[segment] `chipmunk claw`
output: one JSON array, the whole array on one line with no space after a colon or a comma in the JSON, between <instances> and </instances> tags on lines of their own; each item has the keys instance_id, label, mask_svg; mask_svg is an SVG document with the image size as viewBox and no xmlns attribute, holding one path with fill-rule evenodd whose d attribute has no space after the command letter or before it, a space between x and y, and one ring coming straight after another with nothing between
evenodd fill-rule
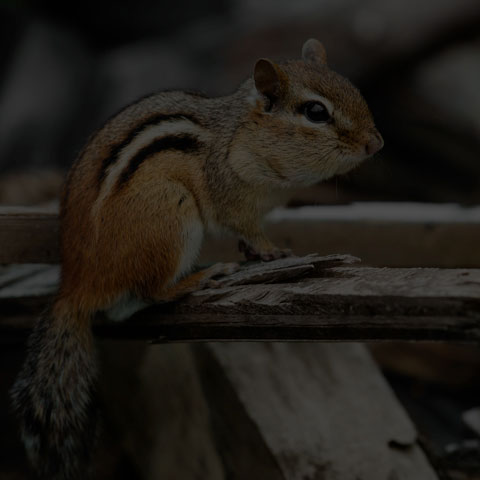
<instances>
[{"instance_id":1,"label":"chipmunk claw","mask_svg":"<svg viewBox=\"0 0 480 480\"><path fill-rule=\"evenodd\" d=\"M285 258L293 255L292 251L289 249L280 249L276 248L276 249L266 252L260 252L260 259L264 261L271 261L282 258Z\"/></svg>"}]
</instances>

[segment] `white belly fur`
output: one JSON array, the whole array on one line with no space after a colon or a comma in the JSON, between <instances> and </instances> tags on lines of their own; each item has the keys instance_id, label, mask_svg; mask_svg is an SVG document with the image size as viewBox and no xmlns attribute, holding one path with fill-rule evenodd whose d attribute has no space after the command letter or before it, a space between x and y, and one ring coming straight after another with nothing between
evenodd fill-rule
<instances>
[{"instance_id":1,"label":"white belly fur","mask_svg":"<svg viewBox=\"0 0 480 480\"><path fill-rule=\"evenodd\" d=\"M204 234L204 226L201 220L197 217L188 221L184 226L184 228L181 242L183 243L182 253L179 264L172 283L176 283L181 278L190 272L192 269L200 251L202 245Z\"/></svg>"}]
</instances>

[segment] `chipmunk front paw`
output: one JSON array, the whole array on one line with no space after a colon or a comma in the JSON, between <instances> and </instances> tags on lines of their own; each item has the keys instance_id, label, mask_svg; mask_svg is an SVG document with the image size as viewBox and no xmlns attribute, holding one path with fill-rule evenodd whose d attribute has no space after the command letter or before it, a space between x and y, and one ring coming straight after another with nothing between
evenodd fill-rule
<instances>
[{"instance_id":1,"label":"chipmunk front paw","mask_svg":"<svg viewBox=\"0 0 480 480\"><path fill-rule=\"evenodd\" d=\"M275 249L271 251L261 252L259 254L261 260L266 261L270 261L282 258L285 258L293 255L292 251L289 249L285 249L275 248Z\"/></svg>"}]
</instances>

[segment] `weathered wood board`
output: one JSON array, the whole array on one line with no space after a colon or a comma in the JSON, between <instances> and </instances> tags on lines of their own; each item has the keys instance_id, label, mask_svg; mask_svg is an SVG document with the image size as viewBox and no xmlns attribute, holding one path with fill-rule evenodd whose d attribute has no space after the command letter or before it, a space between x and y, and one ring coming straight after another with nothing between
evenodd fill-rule
<instances>
[{"instance_id":1,"label":"weathered wood board","mask_svg":"<svg viewBox=\"0 0 480 480\"><path fill-rule=\"evenodd\" d=\"M357 265L353 257L337 255L323 257L311 255L278 260L268 263L245 264L239 272L219 280L218 287L196 292L173 304L154 305L136 314L125 322L113 323L101 315L96 316L95 328L97 333L104 336L144 339L162 342L177 341L305 340L326 341L371 340L442 340L476 342L480 341L480 269L397 269L362 267ZM58 272L58 267L37 267L35 274L24 279L21 274L17 282L4 284L0 289L0 330L6 334L18 332L32 325L32 316L46 307L55 291ZM14 274L7 269L6 275L9 279Z\"/></svg>"},{"instance_id":2,"label":"weathered wood board","mask_svg":"<svg viewBox=\"0 0 480 480\"><path fill-rule=\"evenodd\" d=\"M356 204L351 206L280 210L266 220L267 233L276 244L290 248L299 256L314 252L325 255L334 252L348 252L361 258L367 264L380 266L406 267L413 266L450 268L455 267L480 267L480 221L466 209L459 208L455 218L448 209L444 213L439 206L431 206L421 217L416 211L426 207L411 205L412 216L405 215L405 208L391 204L378 213L376 205L364 206L360 210ZM55 209L18 209L2 207L0 211L0 263L59 263L58 241L58 218ZM208 237L201 253L200 262L225 261L236 261L242 258L238 251L236 239L225 237ZM384 214L387 208L389 215Z\"/></svg>"},{"instance_id":3,"label":"weathered wood board","mask_svg":"<svg viewBox=\"0 0 480 480\"><path fill-rule=\"evenodd\" d=\"M52 208L40 210L36 209L1 207L0 212L0 263L59 263L59 249L58 245L59 227L58 214Z\"/></svg>"},{"instance_id":4,"label":"weathered wood board","mask_svg":"<svg viewBox=\"0 0 480 480\"><path fill-rule=\"evenodd\" d=\"M257 479L276 480L430 480L438 479L417 443L415 428L383 378L364 346L351 344L236 344L200 345L196 347L199 369L211 409L212 422L227 474L226 478L233 480Z\"/></svg>"}]
</instances>

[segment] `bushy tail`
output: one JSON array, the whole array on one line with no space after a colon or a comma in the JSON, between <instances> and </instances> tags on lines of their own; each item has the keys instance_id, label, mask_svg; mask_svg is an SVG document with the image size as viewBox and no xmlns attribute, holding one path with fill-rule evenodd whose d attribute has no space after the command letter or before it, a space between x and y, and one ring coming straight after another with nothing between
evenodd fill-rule
<instances>
[{"instance_id":1,"label":"bushy tail","mask_svg":"<svg viewBox=\"0 0 480 480\"><path fill-rule=\"evenodd\" d=\"M95 355L89 317L83 318L79 315L53 313L40 319L29 338L27 358L11 392L14 408L20 419L22 436L31 463L40 478L52 480L72 480L88 478L88 469L96 435L97 413L95 397L95 388L97 372Z\"/></svg>"}]
</instances>

